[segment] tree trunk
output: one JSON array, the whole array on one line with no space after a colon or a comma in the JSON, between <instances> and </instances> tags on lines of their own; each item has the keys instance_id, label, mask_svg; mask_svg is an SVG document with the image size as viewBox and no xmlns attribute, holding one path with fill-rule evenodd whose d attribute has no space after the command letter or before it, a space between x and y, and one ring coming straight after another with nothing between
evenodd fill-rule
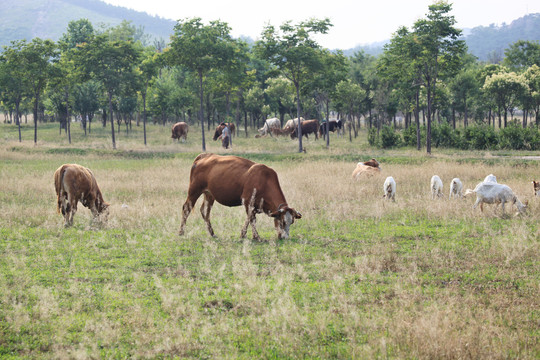
<instances>
[{"instance_id":1,"label":"tree trunk","mask_svg":"<svg viewBox=\"0 0 540 360\"><path fill-rule=\"evenodd\" d=\"M34 126L34 142L36 146L37 144L37 128L38 114L39 96L40 95L36 95L33 108Z\"/></svg>"},{"instance_id":2,"label":"tree trunk","mask_svg":"<svg viewBox=\"0 0 540 360\"><path fill-rule=\"evenodd\" d=\"M202 152L206 152L205 134L204 129L204 120L203 99L203 77L202 70L198 71L199 76L200 96L200 118L202 137Z\"/></svg>"},{"instance_id":3,"label":"tree trunk","mask_svg":"<svg viewBox=\"0 0 540 360\"><path fill-rule=\"evenodd\" d=\"M329 102L327 99L326 104L326 141L326 146L328 150L329 148L329 142L330 144L329 137L329 124L330 120L329 115Z\"/></svg>"},{"instance_id":4,"label":"tree trunk","mask_svg":"<svg viewBox=\"0 0 540 360\"><path fill-rule=\"evenodd\" d=\"M112 142L112 146L115 151L116 148L115 136L114 123L112 106L112 92L110 91L108 91L108 101L110 117L111 127Z\"/></svg>"},{"instance_id":5,"label":"tree trunk","mask_svg":"<svg viewBox=\"0 0 540 360\"><path fill-rule=\"evenodd\" d=\"M431 79L427 78L427 121L426 142L426 152L431 155L431 114L431 105L432 107L431 100L432 102L431 95L432 95L431 90Z\"/></svg>"},{"instance_id":6,"label":"tree trunk","mask_svg":"<svg viewBox=\"0 0 540 360\"><path fill-rule=\"evenodd\" d=\"M146 147L147 143L146 124L147 117L146 108L146 90L148 85L146 83L146 86L144 92L142 93L143 105L143 130L144 144Z\"/></svg>"},{"instance_id":7,"label":"tree trunk","mask_svg":"<svg viewBox=\"0 0 540 360\"><path fill-rule=\"evenodd\" d=\"M298 152L300 153L303 151L302 140L302 130L300 116L300 100L299 85L296 81L295 83L297 99L297 112L298 124L297 131L299 148Z\"/></svg>"},{"instance_id":8,"label":"tree trunk","mask_svg":"<svg viewBox=\"0 0 540 360\"><path fill-rule=\"evenodd\" d=\"M16 101L15 106L15 118L17 125L18 123L18 128L19 142L22 142L21 129L21 123L19 115L19 109L20 101Z\"/></svg>"},{"instance_id":9,"label":"tree trunk","mask_svg":"<svg viewBox=\"0 0 540 360\"><path fill-rule=\"evenodd\" d=\"M415 119L416 125L417 145L417 150L420 151L421 149L421 139L420 126L419 113L420 109L419 108L419 91L420 93L419 87L416 92L416 100Z\"/></svg>"}]
</instances>

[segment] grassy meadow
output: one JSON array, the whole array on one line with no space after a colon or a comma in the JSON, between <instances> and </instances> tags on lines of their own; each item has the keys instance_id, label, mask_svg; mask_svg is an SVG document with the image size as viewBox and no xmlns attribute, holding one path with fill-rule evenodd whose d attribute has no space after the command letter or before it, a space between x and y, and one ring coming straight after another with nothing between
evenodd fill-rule
<instances>
[{"instance_id":1,"label":"grassy meadow","mask_svg":"<svg viewBox=\"0 0 540 360\"><path fill-rule=\"evenodd\" d=\"M531 180L540 178L540 163L530 157L540 153L508 152L464 152L436 149L431 157L412 149L387 150L369 148L364 130L352 143L332 133L330 150L321 140L305 140L306 154L297 154L298 142L285 138L235 137L232 149L223 150L207 131L207 152L240 155L275 168L289 205L304 214L291 228L291 239L278 240L271 218L258 214L257 228L264 242L239 237L246 216L242 207L227 208L215 203L211 217L217 238L210 238L199 211L201 198L188 219L185 236L178 236L182 206L186 197L192 161L201 150L200 128L191 128L186 143L172 142L169 126L148 125L148 146L143 146L141 126L126 134L123 127L117 137L117 150L112 150L110 131L95 123L87 137L73 124L71 145L55 124L39 124L37 147L33 142L33 124L23 125L23 141L19 144L17 127L0 123L0 359L172 358L243 359L319 358L474 359L540 359L540 248L539 237L540 199L533 198ZM63 228L63 217L57 213L52 173L63 163L77 163L92 169L106 201L111 204L108 224L99 227L91 223L91 212L80 204L72 228ZM459 176L465 189L473 187L492 172L500 183L508 184L522 201L530 201L526 215L515 216L515 206L504 216L493 206L473 210L474 197L448 200L449 180ZM382 175L353 182L350 176L357 163L374 157L381 163ZM435 173L443 179L445 198L431 201L428 184ZM397 184L396 203L383 200L382 185L386 176L393 176Z\"/></svg>"}]
</instances>

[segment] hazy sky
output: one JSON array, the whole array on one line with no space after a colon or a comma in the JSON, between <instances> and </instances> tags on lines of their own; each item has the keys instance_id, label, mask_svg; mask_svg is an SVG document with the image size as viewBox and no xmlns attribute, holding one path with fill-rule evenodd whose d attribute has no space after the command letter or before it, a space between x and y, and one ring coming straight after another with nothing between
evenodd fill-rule
<instances>
[{"instance_id":1,"label":"hazy sky","mask_svg":"<svg viewBox=\"0 0 540 360\"><path fill-rule=\"evenodd\" d=\"M245 35L257 40L266 23L277 27L290 19L294 24L312 18L322 19L328 17L333 25L328 34L316 38L323 47L346 49L356 46L386 40L401 26L411 27L417 19L425 17L432 0L336 0L332 1L302 0L273 0L267 2L248 0L191 0L187 1L155 0L105 0L105 2L169 19L176 20L195 17L201 17L206 23L210 20L220 20L228 23L231 28L231 35L235 37ZM458 28L469 28L480 25L509 23L513 20L530 13L540 13L540 0L454 0L451 14L455 16Z\"/></svg>"}]
</instances>

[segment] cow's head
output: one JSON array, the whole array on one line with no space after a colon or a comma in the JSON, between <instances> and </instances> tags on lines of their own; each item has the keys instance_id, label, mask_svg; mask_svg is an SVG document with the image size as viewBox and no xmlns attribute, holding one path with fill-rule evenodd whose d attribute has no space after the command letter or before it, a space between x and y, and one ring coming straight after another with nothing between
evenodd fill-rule
<instances>
[{"instance_id":1,"label":"cow's head","mask_svg":"<svg viewBox=\"0 0 540 360\"><path fill-rule=\"evenodd\" d=\"M300 212L298 212L294 209L287 206L284 206L269 215L274 218L275 226L279 239L286 239L289 237L289 233L290 225L294 223L295 219L300 219L302 216Z\"/></svg>"},{"instance_id":2,"label":"cow's head","mask_svg":"<svg viewBox=\"0 0 540 360\"><path fill-rule=\"evenodd\" d=\"M103 222L107 222L109 214L109 208L110 204L104 201L102 197L103 196L97 196L95 202L95 207L97 211L96 217L99 217L99 220Z\"/></svg>"}]
</instances>

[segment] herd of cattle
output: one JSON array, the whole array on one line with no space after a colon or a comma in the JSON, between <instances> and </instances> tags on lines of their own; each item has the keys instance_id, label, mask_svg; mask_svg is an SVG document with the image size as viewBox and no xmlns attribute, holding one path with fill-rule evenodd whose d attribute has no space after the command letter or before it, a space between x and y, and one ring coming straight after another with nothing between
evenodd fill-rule
<instances>
[{"instance_id":1,"label":"herd of cattle","mask_svg":"<svg viewBox=\"0 0 540 360\"><path fill-rule=\"evenodd\" d=\"M450 183L449 198L456 197L464 197L471 194L475 194L477 198L475 203L473 209L479 205L483 213L483 204L501 204L503 215L505 211L505 204L515 204L519 212L522 213L527 209L528 202L522 203L514 194L510 187L504 184L499 184L495 175L490 174L473 189L467 189L463 194L463 184L459 178L453 178ZM370 176L380 173L381 169L379 164L374 158L366 162L359 162L352 174L353 179L358 179L362 176ZM383 185L383 198L395 201L396 192L397 186L396 182L392 176L388 176ZM443 196L443 183L441 179L438 175L433 175L430 182L430 189L432 200ZM540 196L540 182L532 181L535 196Z\"/></svg>"},{"instance_id":2,"label":"herd of cattle","mask_svg":"<svg viewBox=\"0 0 540 360\"><path fill-rule=\"evenodd\" d=\"M301 213L289 206L281 189L276 172L268 166L235 156L223 156L210 153L201 153L195 159L191 168L188 195L182 209L182 219L179 234L183 236L187 219L199 197L204 194L204 200L200 210L210 236L215 236L210 220L210 212L215 201L225 206L231 207L244 205L247 217L241 232L241 238L245 237L249 225L251 225L253 238L260 241L256 228L256 214L264 213L273 218L279 240L289 238L290 225L302 217ZM90 209L94 217L106 222L109 211L109 204L105 202L94 175L91 170L76 164L64 164L54 172L54 183L57 196L57 211L63 214L66 227L72 225L79 201L86 207ZM507 185L497 183L496 177L490 174L472 190L468 189L463 194L463 185L459 178L452 179L450 186L450 197L462 197L474 193L478 197L473 208L479 206L483 212L483 204L502 204L503 215L506 203L515 204L521 214L526 210L527 202L523 204ZM352 177L357 179L361 176L371 176L381 172L380 164L374 159L358 163ZM397 186L393 177L388 176L383 185L384 198L395 201ZM443 183L439 176L433 175L430 188L432 199L443 196ZM540 182L533 181L534 195L540 196Z\"/></svg>"},{"instance_id":3,"label":"herd of cattle","mask_svg":"<svg viewBox=\"0 0 540 360\"><path fill-rule=\"evenodd\" d=\"M289 136L293 139L298 138L298 118L288 120L282 129L281 122L278 118L271 118L266 120L262 128L258 129L258 134L254 137L259 138L269 135L272 136ZM321 123L317 120L305 120L301 118L301 124L300 122L302 136L309 138L309 134L314 134L316 139L325 136L327 132L338 132L338 136L342 134L343 126L342 120L335 120L325 121ZM177 122L172 127L172 138L175 139L186 141L189 128L188 124L184 122ZM213 138L214 141L218 139L221 134L224 127L228 126L231 131L231 134L235 134L235 123L222 123L216 127Z\"/></svg>"}]
</instances>

